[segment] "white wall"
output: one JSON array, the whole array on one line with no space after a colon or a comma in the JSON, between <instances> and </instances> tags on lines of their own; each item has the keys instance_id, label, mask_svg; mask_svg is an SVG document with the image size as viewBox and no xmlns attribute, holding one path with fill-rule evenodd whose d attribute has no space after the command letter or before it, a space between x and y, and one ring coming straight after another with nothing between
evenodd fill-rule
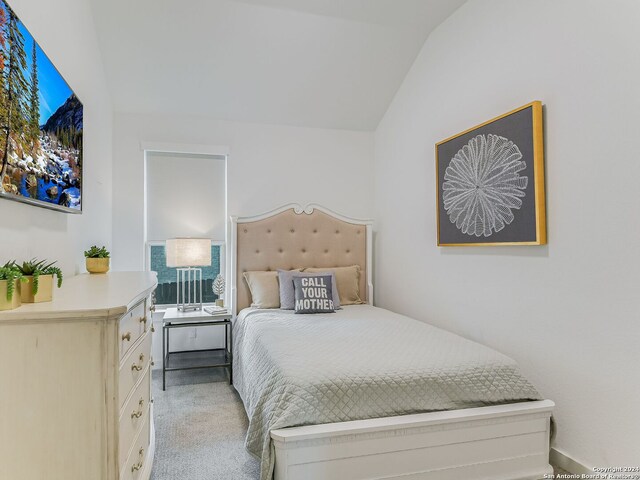
<instances>
[{"instance_id":1,"label":"white wall","mask_svg":"<svg viewBox=\"0 0 640 480\"><path fill-rule=\"evenodd\" d=\"M256 215L291 202L306 203L318 203L349 216L368 218L373 214L373 133L230 122L201 117L185 117L116 113L114 128L114 193L113 234L114 244L112 264L116 270L134 270L144 268L143 242L144 228L144 155L140 142L200 145L220 145L230 148L227 163L227 198L229 215ZM172 350L208 348L221 346L223 342L222 329L209 327L197 330L197 337L194 329L181 329L172 331ZM153 316L157 331L154 335L154 356L156 368L161 368L161 312ZM176 185L188 186L192 175L189 171L176 175Z\"/></svg>"},{"instance_id":2,"label":"white wall","mask_svg":"<svg viewBox=\"0 0 640 480\"><path fill-rule=\"evenodd\" d=\"M141 142L155 142L200 145L221 145L229 147L227 169L228 215L251 215L258 214L291 202L307 203L316 202L347 215L358 217L370 217L373 210L373 172L371 166L373 155L373 133L254 124L219 121L204 117L188 117L116 113L114 128L114 203L113 222L114 254L112 260L115 270L143 269L144 159ZM190 173L176 175L176 184L188 186Z\"/></svg>"},{"instance_id":3,"label":"white wall","mask_svg":"<svg viewBox=\"0 0 640 480\"><path fill-rule=\"evenodd\" d=\"M72 215L0 199L0 215L3 219L0 229L1 246L0 251L0 263L10 259L27 259L35 256L52 260L56 259L66 275L84 271L83 250L92 244L111 246L112 150L112 112L89 3L83 0L11 0L10 5L84 104L84 134L83 215Z\"/></svg>"},{"instance_id":4,"label":"white wall","mask_svg":"<svg viewBox=\"0 0 640 480\"><path fill-rule=\"evenodd\" d=\"M637 465L640 448L640 374L640 308L639 304L640 210L638 143L640 100L640 3L634 0L599 1L593 0L474 0L468 2L430 36L379 127L375 139L376 297L379 305L403 312L489 345L517 359L544 397L556 400L557 449L590 466ZM434 143L537 98L546 104L546 163L549 245L544 247L436 248Z\"/></svg>"}]
</instances>

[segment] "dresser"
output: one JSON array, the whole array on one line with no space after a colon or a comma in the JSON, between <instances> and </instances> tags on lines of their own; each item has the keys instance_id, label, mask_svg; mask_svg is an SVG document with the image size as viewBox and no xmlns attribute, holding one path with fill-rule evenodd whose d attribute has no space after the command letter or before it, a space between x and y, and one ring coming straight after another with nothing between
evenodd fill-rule
<instances>
[{"instance_id":1,"label":"dresser","mask_svg":"<svg viewBox=\"0 0 640 480\"><path fill-rule=\"evenodd\" d=\"M80 275L66 279L61 289L55 291L52 303L27 304L13 311L0 312L0 479L24 480L149 480L154 452L153 403L150 386L151 374L151 295L157 283L153 272L114 272L103 275Z\"/></svg>"}]
</instances>

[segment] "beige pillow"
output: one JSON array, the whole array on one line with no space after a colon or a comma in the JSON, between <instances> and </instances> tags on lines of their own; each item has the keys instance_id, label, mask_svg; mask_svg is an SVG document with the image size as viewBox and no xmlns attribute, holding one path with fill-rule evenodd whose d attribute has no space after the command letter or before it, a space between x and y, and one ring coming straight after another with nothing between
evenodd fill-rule
<instances>
[{"instance_id":1,"label":"beige pillow","mask_svg":"<svg viewBox=\"0 0 640 480\"><path fill-rule=\"evenodd\" d=\"M280 292L277 271L250 271L242 273L249 287L252 299L251 307L258 308L280 308ZM291 271L301 271L301 269L295 269Z\"/></svg>"},{"instance_id":2,"label":"beige pillow","mask_svg":"<svg viewBox=\"0 0 640 480\"><path fill-rule=\"evenodd\" d=\"M360 265L354 265L353 266L343 267L321 268L305 268L304 272L320 273L329 272L333 272L335 276L341 305L348 305L361 304L365 303L361 300L359 288L360 272Z\"/></svg>"}]
</instances>

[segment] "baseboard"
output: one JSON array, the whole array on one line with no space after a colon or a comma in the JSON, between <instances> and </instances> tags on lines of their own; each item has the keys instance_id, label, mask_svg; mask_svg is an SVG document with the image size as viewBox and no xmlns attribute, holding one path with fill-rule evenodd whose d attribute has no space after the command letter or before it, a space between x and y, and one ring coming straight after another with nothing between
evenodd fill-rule
<instances>
[{"instance_id":1,"label":"baseboard","mask_svg":"<svg viewBox=\"0 0 640 480\"><path fill-rule=\"evenodd\" d=\"M550 463L555 466L560 468L572 474L586 474L584 475L593 474L593 468L588 467L555 448L551 448L550 453Z\"/></svg>"}]
</instances>

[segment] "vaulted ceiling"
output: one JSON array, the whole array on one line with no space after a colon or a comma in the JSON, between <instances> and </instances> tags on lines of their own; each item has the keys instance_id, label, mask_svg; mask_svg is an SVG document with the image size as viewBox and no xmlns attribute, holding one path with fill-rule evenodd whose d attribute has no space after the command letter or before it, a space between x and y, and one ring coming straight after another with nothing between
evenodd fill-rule
<instances>
[{"instance_id":1,"label":"vaulted ceiling","mask_svg":"<svg viewBox=\"0 0 640 480\"><path fill-rule=\"evenodd\" d=\"M221 119L317 127L365 130L375 129L430 32L466 0L189 0L178 2L171 0L91 0L108 82L116 111L127 112L200 115Z\"/></svg>"}]
</instances>

